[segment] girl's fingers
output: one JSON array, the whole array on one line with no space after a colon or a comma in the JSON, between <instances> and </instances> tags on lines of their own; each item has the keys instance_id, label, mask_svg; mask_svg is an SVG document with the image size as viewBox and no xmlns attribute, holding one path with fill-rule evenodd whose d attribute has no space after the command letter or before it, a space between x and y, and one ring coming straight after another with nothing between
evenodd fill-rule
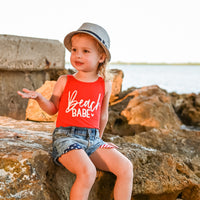
<instances>
[{"instance_id":1,"label":"girl's fingers","mask_svg":"<svg viewBox=\"0 0 200 200\"><path fill-rule=\"evenodd\" d=\"M115 148L120 148L118 146L111 142L108 142L106 143Z\"/></svg>"},{"instance_id":2,"label":"girl's fingers","mask_svg":"<svg viewBox=\"0 0 200 200\"><path fill-rule=\"evenodd\" d=\"M31 91L25 88L23 88L22 91L26 93L30 93Z\"/></svg>"},{"instance_id":3,"label":"girl's fingers","mask_svg":"<svg viewBox=\"0 0 200 200\"><path fill-rule=\"evenodd\" d=\"M24 93L20 91L16 92L21 96L23 97L25 93Z\"/></svg>"},{"instance_id":4,"label":"girl's fingers","mask_svg":"<svg viewBox=\"0 0 200 200\"><path fill-rule=\"evenodd\" d=\"M28 98L35 99L39 96L38 95L35 91L31 91L25 88L24 87L23 92L18 91L17 93L23 98Z\"/></svg>"},{"instance_id":5,"label":"girl's fingers","mask_svg":"<svg viewBox=\"0 0 200 200\"><path fill-rule=\"evenodd\" d=\"M25 93L18 91L17 93L23 98L28 98L28 95Z\"/></svg>"}]
</instances>

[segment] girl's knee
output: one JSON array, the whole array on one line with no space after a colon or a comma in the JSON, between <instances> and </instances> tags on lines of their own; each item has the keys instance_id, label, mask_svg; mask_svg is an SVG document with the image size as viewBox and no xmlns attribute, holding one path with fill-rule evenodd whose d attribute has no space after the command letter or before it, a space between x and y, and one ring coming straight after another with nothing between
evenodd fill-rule
<instances>
[{"instance_id":1,"label":"girl's knee","mask_svg":"<svg viewBox=\"0 0 200 200\"><path fill-rule=\"evenodd\" d=\"M76 177L82 180L82 182L87 182L89 184L93 184L96 178L96 169L94 165L89 165L91 166L83 166L81 170L76 174L78 176Z\"/></svg>"},{"instance_id":2,"label":"girl's knee","mask_svg":"<svg viewBox=\"0 0 200 200\"><path fill-rule=\"evenodd\" d=\"M133 165L131 161L129 160L128 159L127 165L130 170L133 171Z\"/></svg>"},{"instance_id":3,"label":"girl's knee","mask_svg":"<svg viewBox=\"0 0 200 200\"><path fill-rule=\"evenodd\" d=\"M127 160L126 166L126 170L128 175L133 177L133 165L131 161L129 160Z\"/></svg>"},{"instance_id":4,"label":"girl's knee","mask_svg":"<svg viewBox=\"0 0 200 200\"><path fill-rule=\"evenodd\" d=\"M129 160L128 166L129 172L132 178L133 178L133 168L134 170L132 162L130 161Z\"/></svg>"},{"instance_id":5,"label":"girl's knee","mask_svg":"<svg viewBox=\"0 0 200 200\"><path fill-rule=\"evenodd\" d=\"M122 177L129 179L133 179L133 165L131 161L127 159L123 164L124 165L120 165L122 166L120 171L118 175L120 176L124 176Z\"/></svg>"}]
</instances>

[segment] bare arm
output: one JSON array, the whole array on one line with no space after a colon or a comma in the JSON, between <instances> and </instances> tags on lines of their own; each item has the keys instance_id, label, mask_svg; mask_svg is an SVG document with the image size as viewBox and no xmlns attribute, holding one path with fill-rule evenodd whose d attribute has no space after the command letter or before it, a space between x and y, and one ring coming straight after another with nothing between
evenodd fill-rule
<instances>
[{"instance_id":1,"label":"bare arm","mask_svg":"<svg viewBox=\"0 0 200 200\"><path fill-rule=\"evenodd\" d=\"M104 129L105 129L108 119L108 113L109 101L112 90L112 82L110 81L106 81L105 84L105 94L102 104L101 112L100 125L100 138L102 138Z\"/></svg>"},{"instance_id":2,"label":"bare arm","mask_svg":"<svg viewBox=\"0 0 200 200\"><path fill-rule=\"evenodd\" d=\"M67 79L67 77L65 76L61 76L56 83L54 87L54 89L51 98L48 100L39 93L34 91L30 91L30 90L24 88L23 91L23 92L18 91L18 94L23 98L33 99L37 101L40 107L47 113L51 115L56 114L58 110L60 98L64 89Z\"/></svg>"}]
</instances>

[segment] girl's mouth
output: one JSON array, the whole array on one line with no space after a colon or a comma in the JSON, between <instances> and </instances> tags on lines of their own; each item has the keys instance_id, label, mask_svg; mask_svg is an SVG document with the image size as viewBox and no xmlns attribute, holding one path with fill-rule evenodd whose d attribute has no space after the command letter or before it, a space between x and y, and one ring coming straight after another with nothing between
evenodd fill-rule
<instances>
[{"instance_id":1,"label":"girl's mouth","mask_svg":"<svg viewBox=\"0 0 200 200\"><path fill-rule=\"evenodd\" d=\"M80 66L84 64L83 63L78 61L75 61L76 66Z\"/></svg>"}]
</instances>

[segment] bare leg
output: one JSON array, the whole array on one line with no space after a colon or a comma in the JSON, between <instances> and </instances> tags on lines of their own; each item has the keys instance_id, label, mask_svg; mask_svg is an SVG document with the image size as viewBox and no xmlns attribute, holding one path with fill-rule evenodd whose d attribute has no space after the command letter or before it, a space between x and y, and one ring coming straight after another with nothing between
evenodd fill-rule
<instances>
[{"instance_id":1,"label":"bare leg","mask_svg":"<svg viewBox=\"0 0 200 200\"><path fill-rule=\"evenodd\" d=\"M76 175L76 179L71 189L70 196L70 200L87 200L89 195L89 193L93 185L96 178L96 169L94 165L91 161L87 154L82 150L73 150L63 155L59 158L59 162L63 164L68 170Z\"/></svg>"},{"instance_id":2,"label":"bare leg","mask_svg":"<svg viewBox=\"0 0 200 200\"><path fill-rule=\"evenodd\" d=\"M93 153L90 157L95 166L99 169L105 171L109 171L116 175L117 177L114 189L114 199L117 200L130 200L131 198L132 191L133 173L133 167L131 162L122 154L115 149L99 149Z\"/></svg>"}]
</instances>

